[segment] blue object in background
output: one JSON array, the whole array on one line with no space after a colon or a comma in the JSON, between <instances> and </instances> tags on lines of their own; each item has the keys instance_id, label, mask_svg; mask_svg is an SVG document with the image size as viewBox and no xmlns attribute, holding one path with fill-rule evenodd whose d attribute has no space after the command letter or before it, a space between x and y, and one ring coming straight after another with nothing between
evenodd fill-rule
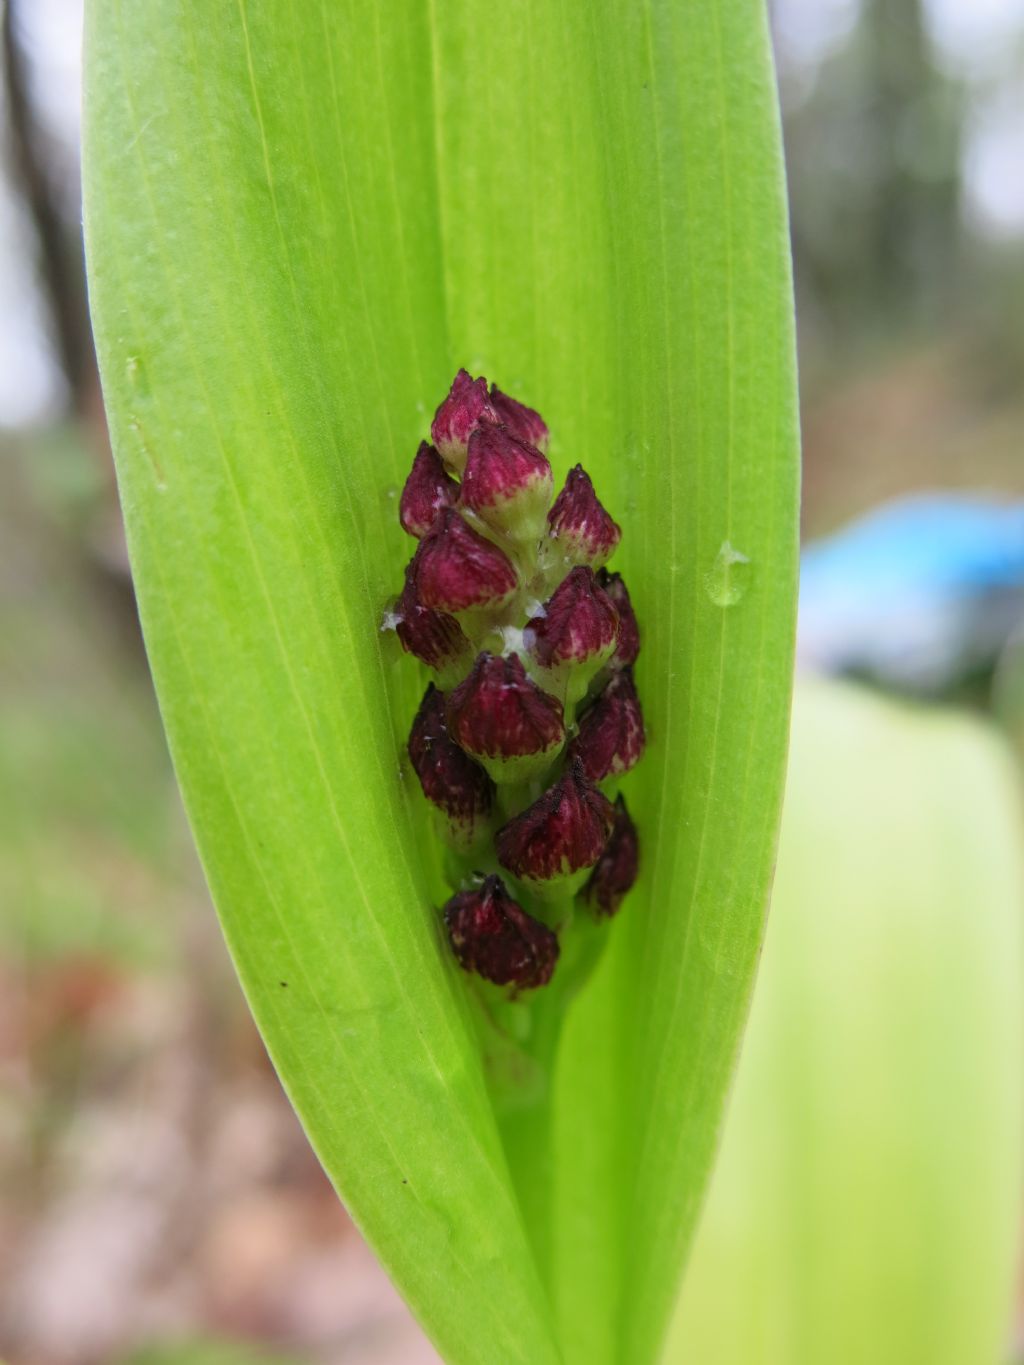
<instances>
[{"instance_id":1,"label":"blue object in background","mask_svg":"<svg viewBox=\"0 0 1024 1365\"><path fill-rule=\"evenodd\" d=\"M939 695L969 675L991 667L1014 631L1024 622L1024 502L1008 504L978 496L936 493L908 497L889 503L828 538L808 545L802 555L798 647L799 663L823 672L863 674L898 690Z\"/></svg>"}]
</instances>

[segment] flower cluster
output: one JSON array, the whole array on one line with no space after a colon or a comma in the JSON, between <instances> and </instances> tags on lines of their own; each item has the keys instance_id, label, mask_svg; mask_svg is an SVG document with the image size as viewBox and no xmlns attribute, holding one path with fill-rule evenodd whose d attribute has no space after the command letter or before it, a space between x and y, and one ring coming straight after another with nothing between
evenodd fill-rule
<instances>
[{"instance_id":1,"label":"flower cluster","mask_svg":"<svg viewBox=\"0 0 1024 1365\"><path fill-rule=\"evenodd\" d=\"M433 674L413 723L408 746L410 761L448 845L460 855L467 875L443 911L449 939L461 966L496 984L522 990L547 984L558 960L561 923L550 928L551 907L576 895L597 917L613 915L638 875L638 836L622 796L608 789L641 758L646 738L633 672L640 637L625 583L605 566L620 541L620 529L602 505L584 468L576 464L556 498L547 453L549 430L538 413L462 369L433 419L430 442L421 443L400 498L401 527L419 542L390 620L404 649L426 664Z\"/></svg>"}]
</instances>

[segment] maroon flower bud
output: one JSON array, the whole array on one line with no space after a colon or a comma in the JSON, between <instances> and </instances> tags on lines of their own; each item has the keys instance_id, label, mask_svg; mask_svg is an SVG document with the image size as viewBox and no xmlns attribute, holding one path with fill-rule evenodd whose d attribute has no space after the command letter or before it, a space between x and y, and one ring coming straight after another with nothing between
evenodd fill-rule
<instances>
[{"instance_id":1,"label":"maroon flower bud","mask_svg":"<svg viewBox=\"0 0 1024 1365\"><path fill-rule=\"evenodd\" d=\"M428 442L421 442L401 495L399 515L402 528L417 538L427 534L434 524L441 509L455 504L459 495L459 485L447 473L438 452Z\"/></svg>"},{"instance_id":2,"label":"maroon flower bud","mask_svg":"<svg viewBox=\"0 0 1024 1365\"><path fill-rule=\"evenodd\" d=\"M598 584L613 602L619 615L619 631L617 645L610 662L616 668L631 667L635 662L640 650L639 628L626 585L619 573L610 573L602 567L597 574Z\"/></svg>"},{"instance_id":3,"label":"maroon flower bud","mask_svg":"<svg viewBox=\"0 0 1024 1365\"><path fill-rule=\"evenodd\" d=\"M581 895L599 915L610 916L617 911L622 900L635 883L638 871L639 848L637 831L629 815L623 798L619 795L614 808L614 824L610 838Z\"/></svg>"},{"instance_id":4,"label":"maroon flower bud","mask_svg":"<svg viewBox=\"0 0 1024 1365\"><path fill-rule=\"evenodd\" d=\"M469 438L467 459L461 485L461 500L486 523L516 539L539 541L544 531L545 519L553 491L552 471L548 459L531 445L515 436L507 427L487 422L481 424Z\"/></svg>"},{"instance_id":5,"label":"maroon flower bud","mask_svg":"<svg viewBox=\"0 0 1024 1365\"><path fill-rule=\"evenodd\" d=\"M584 695L590 679L612 654L617 641L618 617L612 602L597 584L593 570L587 567L575 567L566 577L543 607L542 612L528 621L524 633L524 641L532 657L541 668L557 675L566 688L566 701L575 701Z\"/></svg>"},{"instance_id":6,"label":"maroon flower bud","mask_svg":"<svg viewBox=\"0 0 1024 1365\"><path fill-rule=\"evenodd\" d=\"M551 929L529 915L512 899L498 875L485 877L480 887L458 893L447 902L444 911L445 922L454 952L462 967L498 985L510 985L522 990L543 986L551 979L559 954L558 938Z\"/></svg>"},{"instance_id":7,"label":"maroon flower bud","mask_svg":"<svg viewBox=\"0 0 1024 1365\"><path fill-rule=\"evenodd\" d=\"M467 662L472 648L455 617L424 606L418 598L410 564L407 568L405 587L387 624L392 622L402 647L445 678Z\"/></svg>"},{"instance_id":8,"label":"maroon flower bud","mask_svg":"<svg viewBox=\"0 0 1024 1365\"><path fill-rule=\"evenodd\" d=\"M488 395L486 378L473 379L465 369L460 369L453 382L449 394L438 408L431 426L431 437L446 463L459 474L465 463L469 438L483 417L495 418Z\"/></svg>"},{"instance_id":9,"label":"maroon flower bud","mask_svg":"<svg viewBox=\"0 0 1024 1365\"><path fill-rule=\"evenodd\" d=\"M482 764L497 782L523 782L547 768L565 740L562 704L529 679L517 654L503 657L484 652L478 656L468 677L449 695L447 712L449 731L456 742Z\"/></svg>"},{"instance_id":10,"label":"maroon flower bud","mask_svg":"<svg viewBox=\"0 0 1024 1365\"><path fill-rule=\"evenodd\" d=\"M538 412L503 393L496 385L492 384L490 388L490 405L496 416L497 420L507 426L515 435L543 453L547 452L549 437L548 427Z\"/></svg>"},{"instance_id":11,"label":"maroon flower bud","mask_svg":"<svg viewBox=\"0 0 1024 1365\"><path fill-rule=\"evenodd\" d=\"M596 569L610 558L621 538L621 531L597 498L590 478L579 464L570 470L563 488L547 515L550 531L566 561L573 564L587 564Z\"/></svg>"},{"instance_id":12,"label":"maroon flower bud","mask_svg":"<svg viewBox=\"0 0 1024 1365\"><path fill-rule=\"evenodd\" d=\"M494 786L487 774L450 738L446 725L444 694L431 683L427 689L413 723L408 744L409 757L426 799L443 815L453 842L460 848L470 848L486 830L493 805Z\"/></svg>"},{"instance_id":13,"label":"maroon flower bud","mask_svg":"<svg viewBox=\"0 0 1024 1365\"><path fill-rule=\"evenodd\" d=\"M433 528L422 540L414 560L413 574L419 599L422 604L440 611L455 612L484 607L503 606L515 593L518 581L515 568L501 549L472 529L454 509L444 508Z\"/></svg>"},{"instance_id":14,"label":"maroon flower bud","mask_svg":"<svg viewBox=\"0 0 1024 1365\"><path fill-rule=\"evenodd\" d=\"M595 783L626 773L639 761L645 747L645 732L641 707L630 669L614 673L599 696L587 709L580 720L578 733L568 751L570 758L579 759L589 780Z\"/></svg>"},{"instance_id":15,"label":"maroon flower bud","mask_svg":"<svg viewBox=\"0 0 1024 1365\"><path fill-rule=\"evenodd\" d=\"M560 891L569 878L578 883L580 874L596 864L602 853L613 825L613 807L604 795L586 779L581 763L575 762L567 774L522 813L508 822L496 834L498 862L516 877L540 888L545 884L557 883Z\"/></svg>"}]
</instances>

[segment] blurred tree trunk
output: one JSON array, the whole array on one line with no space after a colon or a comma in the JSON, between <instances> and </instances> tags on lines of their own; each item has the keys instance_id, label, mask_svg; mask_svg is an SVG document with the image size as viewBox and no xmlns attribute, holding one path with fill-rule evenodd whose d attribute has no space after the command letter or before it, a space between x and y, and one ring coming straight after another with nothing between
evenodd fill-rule
<instances>
[{"instance_id":1,"label":"blurred tree trunk","mask_svg":"<svg viewBox=\"0 0 1024 1365\"><path fill-rule=\"evenodd\" d=\"M933 328L946 316L963 273L964 255L960 221L961 152L964 99L962 86L937 63L928 31L924 0L863 0L857 24L841 46L810 75L801 70L790 89L781 70L796 273L804 326L822 323L830 341L845 344L904 334L908 328Z\"/></svg>"},{"instance_id":2,"label":"blurred tree trunk","mask_svg":"<svg viewBox=\"0 0 1024 1365\"><path fill-rule=\"evenodd\" d=\"M13 189L25 205L35 236L39 281L49 314L55 356L67 384L70 406L75 415L93 425L97 416L98 379L88 315L80 222L70 223L62 216L50 163L50 148L32 101L29 56L16 0L6 0L3 10L0 54L7 111L10 173Z\"/></svg>"},{"instance_id":3,"label":"blurred tree trunk","mask_svg":"<svg viewBox=\"0 0 1024 1365\"><path fill-rule=\"evenodd\" d=\"M875 178L872 199L872 231L866 243L867 264L874 274L873 297L888 309L909 307L918 317L934 315L934 304L946 301L956 273L952 267L957 254L960 190L960 106L950 81L936 65L927 31L922 0L866 0L863 21L868 78L867 103Z\"/></svg>"}]
</instances>

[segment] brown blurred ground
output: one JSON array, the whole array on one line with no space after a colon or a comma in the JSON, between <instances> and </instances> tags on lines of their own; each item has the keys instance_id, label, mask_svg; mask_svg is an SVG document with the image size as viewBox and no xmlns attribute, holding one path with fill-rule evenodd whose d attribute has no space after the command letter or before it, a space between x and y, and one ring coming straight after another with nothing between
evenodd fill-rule
<instances>
[{"instance_id":1,"label":"brown blurred ground","mask_svg":"<svg viewBox=\"0 0 1024 1365\"><path fill-rule=\"evenodd\" d=\"M906 493L936 488L1024 497L1024 390L1018 377L988 363L988 347L962 334L948 340L924 341L892 354L875 355L807 395L802 418L804 458L802 523L807 537L825 534L883 502Z\"/></svg>"}]
</instances>

